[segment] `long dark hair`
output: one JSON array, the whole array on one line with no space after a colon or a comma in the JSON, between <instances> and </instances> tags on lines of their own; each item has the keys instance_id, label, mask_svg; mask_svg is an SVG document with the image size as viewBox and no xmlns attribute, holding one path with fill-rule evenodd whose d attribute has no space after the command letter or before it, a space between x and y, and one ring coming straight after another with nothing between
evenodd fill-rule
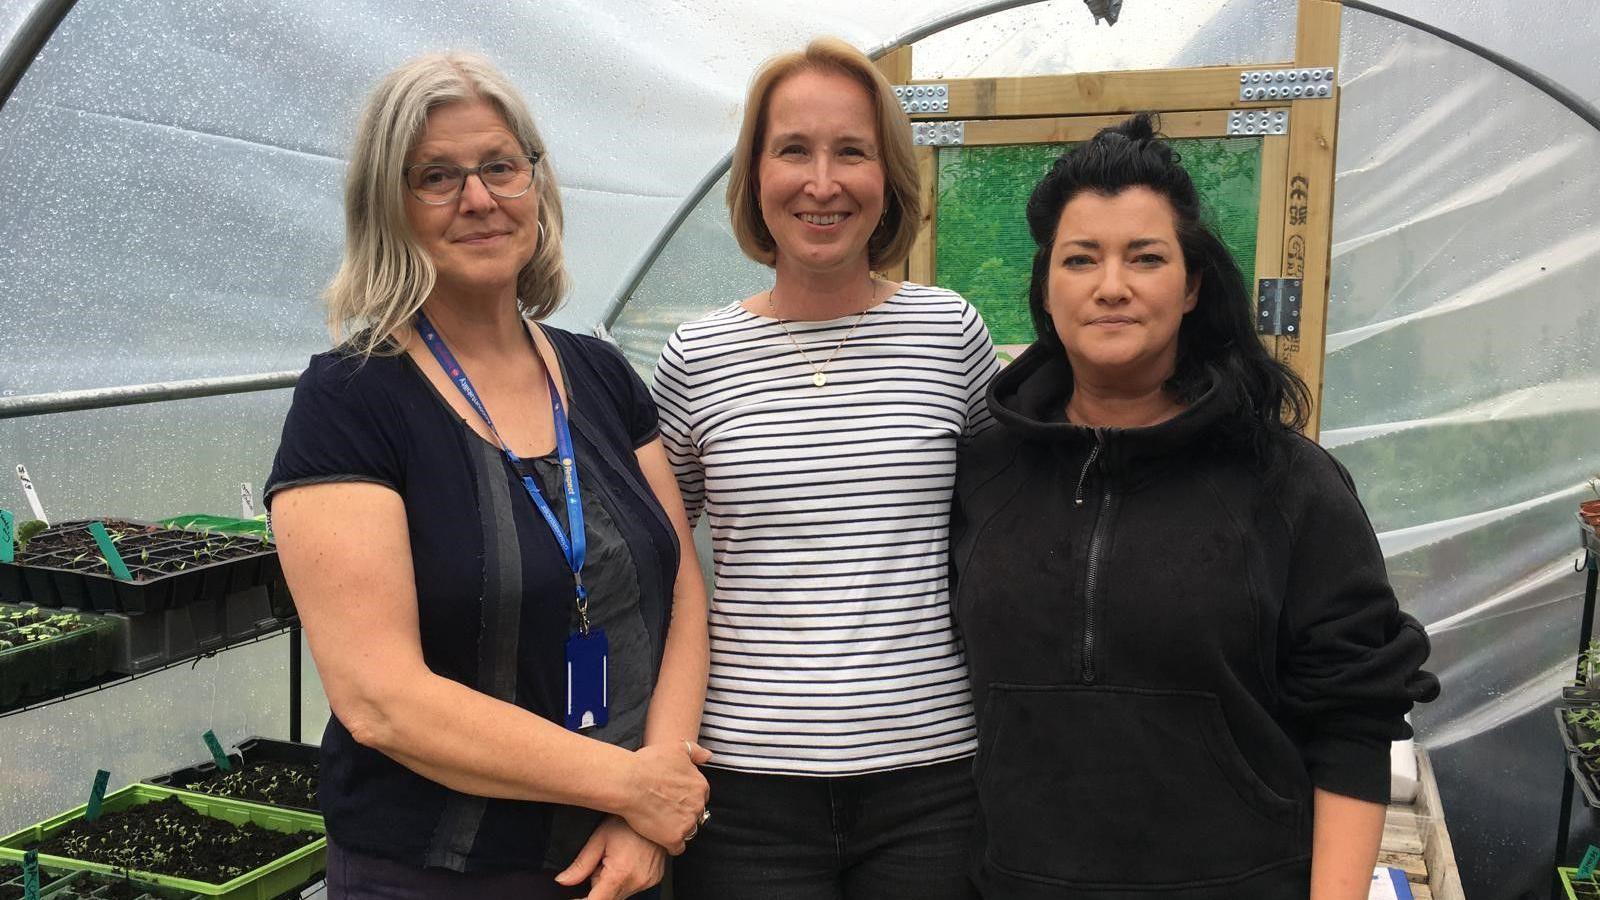
<instances>
[{"instance_id":1,"label":"long dark hair","mask_svg":"<svg viewBox=\"0 0 1600 900\"><path fill-rule=\"evenodd\" d=\"M1140 113L1115 126L1100 130L1092 139L1062 154L1032 193L1025 212L1036 247L1028 300L1038 342L1066 353L1045 306L1052 248L1063 207L1082 191L1113 196L1130 187L1142 186L1167 199L1175 213L1175 229L1188 275L1201 278L1197 303L1180 324L1175 372L1164 386L1181 404L1196 401L1213 382L1208 369L1216 369L1239 388L1238 416L1255 436L1286 427L1300 431L1310 419L1310 392L1298 375L1267 352L1255 334L1250 293L1234 257L1206 221L1198 193L1178 154L1156 134L1159 123L1152 114Z\"/></svg>"}]
</instances>

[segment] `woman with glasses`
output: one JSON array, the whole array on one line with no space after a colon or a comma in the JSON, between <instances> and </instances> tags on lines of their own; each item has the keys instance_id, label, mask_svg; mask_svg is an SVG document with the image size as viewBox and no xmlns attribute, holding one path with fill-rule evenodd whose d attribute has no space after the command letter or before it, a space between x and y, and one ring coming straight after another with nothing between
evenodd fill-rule
<instances>
[{"instance_id":1,"label":"woman with glasses","mask_svg":"<svg viewBox=\"0 0 1600 900\"><path fill-rule=\"evenodd\" d=\"M673 869L679 900L944 899L971 896L964 863L975 794L969 776L976 734L963 654L951 627L947 587L948 516L958 440L988 424L982 394L998 363L977 311L948 290L885 280L871 273L904 262L920 221L920 194L908 123L885 79L860 52L837 40L823 39L764 64L752 82L726 194L735 233L745 254L775 270L772 287L679 328L663 350L655 384L665 440L692 518L703 510L710 521L716 570L710 677L701 740L716 755L706 774L717 797L717 815Z\"/></svg>"},{"instance_id":2,"label":"woman with glasses","mask_svg":"<svg viewBox=\"0 0 1600 900\"><path fill-rule=\"evenodd\" d=\"M603 342L535 323L557 305L565 289L560 196L531 115L511 84L481 58L437 54L409 62L384 78L363 111L346 180L347 239L342 265L327 293L336 348L313 357L297 387L267 489L279 551L333 714L323 739L320 803L330 833L328 889L334 898L621 898L651 886L709 817L707 784L696 768L710 755L694 744L706 676L705 600L684 517L648 392L618 352Z\"/></svg>"}]
</instances>

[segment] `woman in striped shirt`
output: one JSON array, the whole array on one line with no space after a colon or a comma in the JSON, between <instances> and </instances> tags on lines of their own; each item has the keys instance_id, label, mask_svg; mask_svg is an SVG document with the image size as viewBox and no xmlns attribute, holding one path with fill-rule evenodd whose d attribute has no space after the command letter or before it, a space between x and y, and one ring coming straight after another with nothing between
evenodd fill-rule
<instances>
[{"instance_id":1,"label":"woman in striped shirt","mask_svg":"<svg viewBox=\"0 0 1600 900\"><path fill-rule=\"evenodd\" d=\"M678 328L662 353L654 383L664 439L691 518L709 516L717 584L711 608L711 669L701 739L714 755L707 771L716 812L675 867L676 895L683 899L971 898L963 848L975 801L969 774L976 735L963 651L952 629L947 584L949 511L958 439L989 426L983 393L998 364L989 336L976 311L954 292L874 277L907 257L921 214L909 125L886 80L862 53L833 38L764 64L751 86L727 193L734 231L745 254L775 269L773 287Z\"/></svg>"}]
</instances>

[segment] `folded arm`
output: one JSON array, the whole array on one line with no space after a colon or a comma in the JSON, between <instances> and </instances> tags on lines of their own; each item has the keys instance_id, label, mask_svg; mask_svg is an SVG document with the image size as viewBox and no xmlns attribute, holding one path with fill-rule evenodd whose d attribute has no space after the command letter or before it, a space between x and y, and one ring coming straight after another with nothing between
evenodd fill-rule
<instances>
[{"instance_id":1,"label":"folded arm","mask_svg":"<svg viewBox=\"0 0 1600 900\"><path fill-rule=\"evenodd\" d=\"M401 497L388 487L367 483L328 483L286 488L273 499L273 524L280 555L332 711L356 741L455 791L488 797L575 805L617 814L660 843L678 847L704 804L704 783L681 746L633 752L573 733L528 711L432 673L423 659L406 517Z\"/></svg>"}]
</instances>

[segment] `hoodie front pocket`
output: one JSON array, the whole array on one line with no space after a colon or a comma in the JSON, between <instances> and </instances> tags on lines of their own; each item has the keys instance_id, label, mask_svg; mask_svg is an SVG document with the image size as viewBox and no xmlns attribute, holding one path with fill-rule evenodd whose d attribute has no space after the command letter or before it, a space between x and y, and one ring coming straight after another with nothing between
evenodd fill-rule
<instances>
[{"instance_id":1,"label":"hoodie front pocket","mask_svg":"<svg viewBox=\"0 0 1600 900\"><path fill-rule=\"evenodd\" d=\"M986 860L1009 874L1053 883L1160 888L1200 882L1221 882L1303 859L1310 849L1300 804L1277 795L1258 777L1237 749L1213 694L1112 688L993 685L990 690L982 728L991 746L981 747L977 776L987 835Z\"/></svg>"}]
</instances>

